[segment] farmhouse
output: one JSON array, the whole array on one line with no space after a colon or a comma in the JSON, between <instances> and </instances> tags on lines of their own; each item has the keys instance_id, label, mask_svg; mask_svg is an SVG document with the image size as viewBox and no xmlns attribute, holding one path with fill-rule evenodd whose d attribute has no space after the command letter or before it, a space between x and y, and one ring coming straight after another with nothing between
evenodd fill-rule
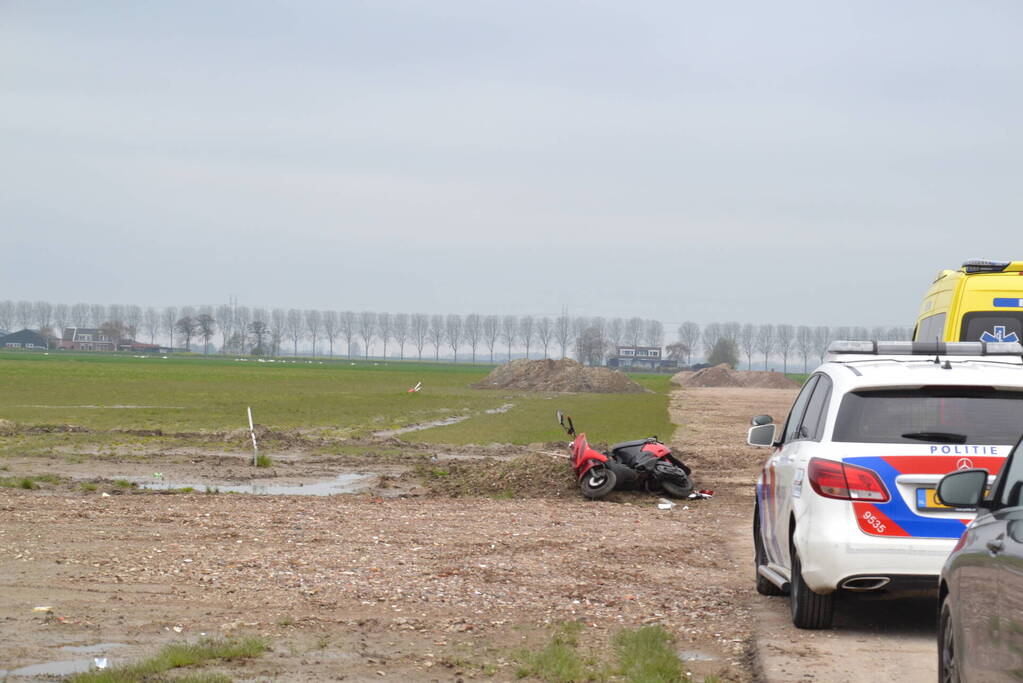
<instances>
[{"instance_id":1,"label":"farmhouse","mask_svg":"<svg viewBox=\"0 0 1023 683\"><path fill-rule=\"evenodd\" d=\"M607 362L608 367L625 368L636 370L657 370L675 368L678 363L674 360L662 358L662 349L658 347L636 346L618 346L615 355L609 358Z\"/></svg>"},{"instance_id":2,"label":"farmhouse","mask_svg":"<svg viewBox=\"0 0 1023 683\"><path fill-rule=\"evenodd\" d=\"M100 329L96 328L64 328L62 338L59 344L59 349L85 351L116 351L116 341Z\"/></svg>"},{"instance_id":3,"label":"farmhouse","mask_svg":"<svg viewBox=\"0 0 1023 683\"><path fill-rule=\"evenodd\" d=\"M4 348L13 349L47 350L47 341L38 333L27 328L14 333L5 335L0 341L0 343Z\"/></svg>"}]
</instances>

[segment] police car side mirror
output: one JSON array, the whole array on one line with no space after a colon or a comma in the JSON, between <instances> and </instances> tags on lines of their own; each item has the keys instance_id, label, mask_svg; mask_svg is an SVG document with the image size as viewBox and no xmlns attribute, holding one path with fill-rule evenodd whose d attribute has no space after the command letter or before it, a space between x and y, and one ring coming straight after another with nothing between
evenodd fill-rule
<instances>
[{"instance_id":1,"label":"police car side mirror","mask_svg":"<svg viewBox=\"0 0 1023 683\"><path fill-rule=\"evenodd\" d=\"M956 508L971 508L980 507L989 475L986 469L970 469L950 473L941 478L937 487L937 497L941 503Z\"/></svg>"},{"instance_id":2,"label":"police car side mirror","mask_svg":"<svg viewBox=\"0 0 1023 683\"><path fill-rule=\"evenodd\" d=\"M776 431L776 425L772 424L764 424L751 427L748 431L747 443L754 446L763 447L769 447L773 445Z\"/></svg>"}]
</instances>

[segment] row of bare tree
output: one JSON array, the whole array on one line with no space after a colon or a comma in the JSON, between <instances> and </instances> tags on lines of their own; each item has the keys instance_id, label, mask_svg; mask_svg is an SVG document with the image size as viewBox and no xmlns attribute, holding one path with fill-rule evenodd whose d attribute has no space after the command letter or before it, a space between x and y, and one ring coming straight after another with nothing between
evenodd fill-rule
<instances>
[{"instance_id":1,"label":"row of bare tree","mask_svg":"<svg viewBox=\"0 0 1023 683\"><path fill-rule=\"evenodd\" d=\"M200 343L205 354L219 335L219 351L232 354L279 355L285 349L298 356L300 349L313 355L334 355L336 346L343 346L349 358L360 346L364 356L374 355L423 358L424 350L457 360L461 351L474 361L485 353L492 363L499 354L511 358L515 349L527 357L542 350L543 356L574 354L579 360L592 365L602 364L620 346L662 347L665 340L664 324L655 320L595 317L458 314L441 315L265 308L231 305L146 308L137 305L59 304L4 300L0 302L0 330L32 328L54 337L67 327L96 328L116 342L123 339L164 340L191 350L193 342ZM751 368L755 356L767 368L771 358L781 359L785 370L790 357L802 358L805 368L811 357L822 356L829 341L838 338L870 338L909 339L909 328L817 327L767 324L713 323L702 326L688 320L677 328L677 340L667 346L667 356L690 366L694 356L708 358L718 341L725 339Z\"/></svg>"}]
</instances>

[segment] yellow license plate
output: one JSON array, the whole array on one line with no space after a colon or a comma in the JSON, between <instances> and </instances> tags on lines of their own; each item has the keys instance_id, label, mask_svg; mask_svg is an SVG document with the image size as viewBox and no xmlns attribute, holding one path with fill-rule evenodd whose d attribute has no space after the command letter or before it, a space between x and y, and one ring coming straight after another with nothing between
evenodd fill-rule
<instances>
[{"instance_id":1,"label":"yellow license plate","mask_svg":"<svg viewBox=\"0 0 1023 683\"><path fill-rule=\"evenodd\" d=\"M953 508L938 501L936 489L930 488L916 488L917 500L917 509L922 510L949 510L953 509L966 510L972 510L976 508ZM985 498L989 492L986 489Z\"/></svg>"}]
</instances>

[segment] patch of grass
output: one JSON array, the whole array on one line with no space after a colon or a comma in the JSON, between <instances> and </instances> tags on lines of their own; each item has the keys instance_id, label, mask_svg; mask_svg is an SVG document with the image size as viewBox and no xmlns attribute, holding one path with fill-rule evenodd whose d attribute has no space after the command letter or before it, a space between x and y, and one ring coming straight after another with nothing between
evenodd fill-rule
<instances>
[{"instance_id":1,"label":"patch of grass","mask_svg":"<svg viewBox=\"0 0 1023 683\"><path fill-rule=\"evenodd\" d=\"M177 490L181 492L182 493L189 493L194 492L194 487L188 486L184 487L182 487Z\"/></svg>"},{"instance_id":2,"label":"patch of grass","mask_svg":"<svg viewBox=\"0 0 1023 683\"><path fill-rule=\"evenodd\" d=\"M516 673L519 678L533 676L552 683L573 683L596 680L602 677L593 665L587 662L578 650L580 634L584 628L582 624L575 622L569 622L558 626L548 643L537 652L520 651L517 656L520 665Z\"/></svg>"},{"instance_id":3,"label":"patch of grass","mask_svg":"<svg viewBox=\"0 0 1023 683\"><path fill-rule=\"evenodd\" d=\"M269 645L265 639L254 637L236 640L203 639L194 644L182 643L175 643L165 646L151 658L104 670L73 675L68 680L74 683L133 683L146 680L155 680L158 675L173 669L199 665L214 660L229 661L256 657L269 649ZM219 674L205 674L197 673L188 678L174 680L188 680L200 682L212 683L230 679Z\"/></svg>"},{"instance_id":4,"label":"patch of grass","mask_svg":"<svg viewBox=\"0 0 1023 683\"><path fill-rule=\"evenodd\" d=\"M93 492L99 489L97 482L82 482L80 485L81 490L88 492Z\"/></svg>"},{"instance_id":5,"label":"patch of grass","mask_svg":"<svg viewBox=\"0 0 1023 683\"><path fill-rule=\"evenodd\" d=\"M683 671L681 663L674 648L675 638L661 626L647 626L634 630L623 630L614 635L613 643L618 664L617 672L629 681L648 683L677 683L688 680Z\"/></svg>"},{"instance_id":6,"label":"patch of grass","mask_svg":"<svg viewBox=\"0 0 1023 683\"><path fill-rule=\"evenodd\" d=\"M273 466L272 458L268 455L261 453L256 456L256 467L261 468L268 468Z\"/></svg>"},{"instance_id":7,"label":"patch of grass","mask_svg":"<svg viewBox=\"0 0 1023 683\"><path fill-rule=\"evenodd\" d=\"M211 487L212 486L206 486L204 492L207 494L215 495L220 493L220 492L219 488L215 486Z\"/></svg>"},{"instance_id":8,"label":"patch of grass","mask_svg":"<svg viewBox=\"0 0 1023 683\"><path fill-rule=\"evenodd\" d=\"M285 616L277 621L277 625L283 627L293 626L296 623L293 617L289 616Z\"/></svg>"},{"instance_id":9,"label":"patch of grass","mask_svg":"<svg viewBox=\"0 0 1023 683\"><path fill-rule=\"evenodd\" d=\"M132 482L122 479L113 481L114 485L118 487L123 489L132 488L133 486Z\"/></svg>"},{"instance_id":10,"label":"patch of grass","mask_svg":"<svg viewBox=\"0 0 1023 683\"><path fill-rule=\"evenodd\" d=\"M7 488L15 488L27 490L32 490L40 488L39 483L60 484L62 480L58 476L46 474L47 475L38 475L14 477L0 477L0 487Z\"/></svg>"}]
</instances>

